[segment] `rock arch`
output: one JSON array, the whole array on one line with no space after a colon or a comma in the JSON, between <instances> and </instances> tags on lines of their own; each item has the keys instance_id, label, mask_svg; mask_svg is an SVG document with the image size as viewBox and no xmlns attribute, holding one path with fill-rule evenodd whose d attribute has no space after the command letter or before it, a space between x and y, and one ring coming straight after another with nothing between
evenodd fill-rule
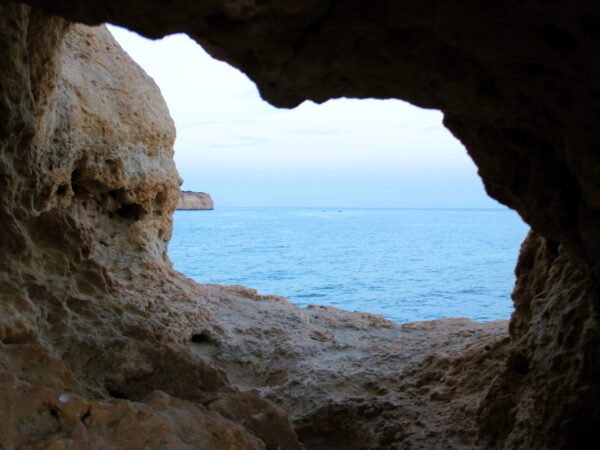
<instances>
[{"instance_id":1,"label":"rock arch","mask_svg":"<svg viewBox=\"0 0 600 450\"><path fill-rule=\"evenodd\" d=\"M293 107L307 98L319 103L335 96L397 98L445 112L445 124L464 144L477 165L489 195L517 210L532 228L519 257L509 341L493 341L502 365L490 368L494 377L475 400L477 411L468 416L477 423L478 445L491 448L584 448L598 437L600 386L599 266L600 260L600 138L596 123L600 113L600 7L593 2L464 2L314 1L175 1L168 4L133 0L59 1L30 0L24 4L0 1L1 80L0 123L0 237L2 370L7 402L0 414L12 440L5 447L75 436L91 441L104 417L125 419L143 413L152 419L138 430L143 434L162 420L156 411L173 410L172 430L159 438L174 445L187 413L216 433L205 437L197 426L192 434L211 448L298 446L283 412L261 397L237 395L222 369L197 349L188 349L190 336L207 333L216 344L232 340L215 315L219 304L265 300L248 290L201 288L173 272L165 254L179 182L170 155L175 131L155 86L103 32L68 21L93 25L111 21L152 37L185 31L215 56L241 69L256 82L264 99L280 107ZM381 433L392 419L383 419L370 445L418 445L407 436L394 438ZM247 425L259 410L281 420L282 435L272 437L262 424ZM422 368L422 374L452 372L441 360ZM16 436L10 427L17 417L32 425ZM66 406L56 401L59 390L78 393ZM111 392L132 402L102 403ZM465 364L486 364L465 350ZM432 432L425 446L448 439ZM45 415L32 419L31 412L42 404ZM273 308L283 308L281 299L268 299ZM46 371L50 376L42 383L34 374ZM362 406L354 405L353 415L364 417ZM227 415L227 408L240 410L240 415ZM307 434L323 432L307 426ZM459 442L472 445L474 437Z\"/></svg>"}]
</instances>

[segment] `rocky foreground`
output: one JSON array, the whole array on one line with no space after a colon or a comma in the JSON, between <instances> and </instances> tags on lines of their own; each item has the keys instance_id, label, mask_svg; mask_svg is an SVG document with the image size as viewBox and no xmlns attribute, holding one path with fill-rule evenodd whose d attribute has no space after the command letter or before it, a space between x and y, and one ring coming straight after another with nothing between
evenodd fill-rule
<instances>
[{"instance_id":1,"label":"rocky foreground","mask_svg":"<svg viewBox=\"0 0 600 450\"><path fill-rule=\"evenodd\" d=\"M508 338L505 322L479 324L462 318L398 325L377 316L315 306L302 309L279 297L257 295L254 291L243 287L202 286L173 273L158 283L140 279L154 295L150 303L117 290L102 306L74 300L48 311L59 319L55 325L25 341L4 344L1 348L0 441L5 448L72 449L159 449L391 449L472 448L476 446L476 410L506 356Z\"/></svg>"},{"instance_id":2,"label":"rocky foreground","mask_svg":"<svg viewBox=\"0 0 600 450\"><path fill-rule=\"evenodd\" d=\"M209 358L224 368L233 384L242 391L255 390L287 413L301 442L309 449L470 448L476 444L476 410L506 354L508 339L506 321L482 324L465 319L450 319L399 325L374 315L348 312L331 307L311 306L302 310L282 298L256 295L254 291L239 287L212 287L220 292L211 294L220 297L215 315L223 329L223 342L219 335L198 339L193 348L196 353Z\"/></svg>"}]
</instances>

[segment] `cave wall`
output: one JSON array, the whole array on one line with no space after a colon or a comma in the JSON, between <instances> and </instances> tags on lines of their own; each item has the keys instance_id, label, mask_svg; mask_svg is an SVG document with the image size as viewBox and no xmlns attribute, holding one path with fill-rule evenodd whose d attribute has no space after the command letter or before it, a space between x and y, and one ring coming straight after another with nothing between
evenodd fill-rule
<instances>
[{"instance_id":1,"label":"cave wall","mask_svg":"<svg viewBox=\"0 0 600 450\"><path fill-rule=\"evenodd\" d=\"M210 330L218 336L219 328L209 308L192 307L195 284L174 272L166 254L180 182L173 160L174 125L159 90L151 78L127 56L105 28L74 24L21 4L0 2L0 118L0 400L0 447L4 449L210 448L228 450L235 448L264 450L266 440L270 447L300 448L287 417L270 403L249 392L240 397L221 369L190 351L190 338L196 329ZM234 404L237 415L227 419L216 408ZM246 426L241 424L259 412L265 416ZM264 422L277 423L277 429L266 434Z\"/></svg>"},{"instance_id":2,"label":"cave wall","mask_svg":"<svg viewBox=\"0 0 600 450\"><path fill-rule=\"evenodd\" d=\"M277 106L292 107L306 99L322 102L339 96L404 99L420 106L443 110L445 125L462 141L476 164L489 194L519 212L534 230L521 249L514 298L516 309L510 324L511 350L504 370L496 377L478 411L482 445L499 448L582 448L598 437L594 425L600 421L598 291L600 250L600 138L595 121L600 115L600 7L594 2L462 2L458 5L440 1L411 2L221 1L194 2L183 0L168 3L106 0L97 2L33 0L26 2L68 19L93 24L111 21L152 37L185 31L213 55L241 69L256 82L264 99ZM85 78L113 61L117 50L93 68L63 70L64 81L56 82L62 44L88 62L97 52L86 54L85 35L62 41L70 26L67 22L8 2L0 2L3 64L0 137L2 147L0 216L3 226L2 243L3 341L27 343L39 334L39 314L50 315L48 304L62 305L66 300L51 293L65 292L74 304L94 304L131 285L131 279L158 270L172 277L165 252L178 181L171 160L173 129L158 99L146 104L140 92L96 98L75 98L79 82L101 87L103 80ZM62 340L61 327L51 322L47 339ZM118 86L120 74L135 69L120 67L110 81ZM141 110L142 116L125 125L119 112L128 117ZM22 316L23 303L38 313ZM54 104L60 101L72 107L58 111ZM103 136L100 141L89 142L89 136Z\"/></svg>"},{"instance_id":3,"label":"cave wall","mask_svg":"<svg viewBox=\"0 0 600 450\"><path fill-rule=\"evenodd\" d=\"M117 46L108 32L78 27L24 6L2 3L2 36L3 64L2 131L0 142L2 146L0 211L3 227L0 264L2 269L5 298L2 307L29 301L44 308L51 291L64 293L66 298L56 299L58 303L82 303L108 295L147 266L169 267L166 250L171 231L171 215L178 197L179 180L172 158L175 129L164 102L152 80ZM38 324L24 321L18 327L14 322L3 328L2 340L26 341L29 335L35 335ZM7 312L1 317L8 321L20 320L18 315ZM59 312L49 308L37 320L53 313L60 322Z\"/></svg>"},{"instance_id":4,"label":"cave wall","mask_svg":"<svg viewBox=\"0 0 600 450\"><path fill-rule=\"evenodd\" d=\"M531 232L522 245L516 269L517 281L513 293L515 308L509 327L511 339L511 350L503 369L496 378L479 406L478 417L481 439L489 446L495 448L560 448L571 449L596 448L599 438L600 408L598 408L600 371L600 325L598 313L598 281L590 267L564 245Z\"/></svg>"}]
</instances>

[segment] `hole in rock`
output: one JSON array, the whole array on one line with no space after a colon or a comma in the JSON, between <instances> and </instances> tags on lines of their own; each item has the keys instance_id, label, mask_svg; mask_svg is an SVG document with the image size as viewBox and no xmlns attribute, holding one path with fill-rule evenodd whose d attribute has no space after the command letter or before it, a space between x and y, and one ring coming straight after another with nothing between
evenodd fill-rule
<instances>
[{"instance_id":1,"label":"hole in rock","mask_svg":"<svg viewBox=\"0 0 600 450\"><path fill-rule=\"evenodd\" d=\"M88 409L84 414L80 416L80 421L84 423L86 426L90 424L91 420L91 409Z\"/></svg>"},{"instance_id":2,"label":"hole in rock","mask_svg":"<svg viewBox=\"0 0 600 450\"><path fill-rule=\"evenodd\" d=\"M518 353L511 356L508 362L509 366L517 373L521 375L527 375L529 372L529 363L527 359L524 355Z\"/></svg>"},{"instance_id":3,"label":"hole in rock","mask_svg":"<svg viewBox=\"0 0 600 450\"><path fill-rule=\"evenodd\" d=\"M58 420L60 417L58 410L54 407L52 406L48 406L48 411L50 415L53 419Z\"/></svg>"},{"instance_id":4,"label":"hole in rock","mask_svg":"<svg viewBox=\"0 0 600 450\"><path fill-rule=\"evenodd\" d=\"M253 83L226 64L215 61L187 37L180 35L153 42L112 26L113 33L128 53L158 82L177 127L176 162L184 183L181 189L211 193L215 204L214 211L176 211L169 255L177 269L200 282L245 285L264 293L282 295L301 306L319 304L380 314L399 323L448 317L466 317L477 320L508 319L513 309L510 294L514 284L514 267L519 247L528 229L517 215L487 197L474 165L461 144L441 125L442 113L421 109L400 101L339 99L320 105L307 102L292 110L279 110L262 101Z\"/></svg>"},{"instance_id":5,"label":"hole in rock","mask_svg":"<svg viewBox=\"0 0 600 450\"><path fill-rule=\"evenodd\" d=\"M110 397L117 399L129 399L129 396L124 393L120 390L115 388L108 388L107 386L107 391Z\"/></svg>"},{"instance_id":6,"label":"hole in rock","mask_svg":"<svg viewBox=\"0 0 600 450\"><path fill-rule=\"evenodd\" d=\"M66 184L62 184L60 185L59 185L56 191L56 194L61 197L65 196L68 191L68 187Z\"/></svg>"},{"instance_id":7,"label":"hole in rock","mask_svg":"<svg viewBox=\"0 0 600 450\"><path fill-rule=\"evenodd\" d=\"M88 247L81 247L80 252L81 250L81 254L84 258L88 258L90 256L91 252L90 248Z\"/></svg>"},{"instance_id":8,"label":"hole in rock","mask_svg":"<svg viewBox=\"0 0 600 450\"><path fill-rule=\"evenodd\" d=\"M214 343L214 340L208 333L204 332L200 332L202 333L197 333L192 335L191 340L192 343L197 344L210 344Z\"/></svg>"},{"instance_id":9,"label":"hole in rock","mask_svg":"<svg viewBox=\"0 0 600 450\"><path fill-rule=\"evenodd\" d=\"M71 175L71 187L75 195L80 195L85 192L85 189L80 185L80 181L82 173L80 169L74 169Z\"/></svg>"},{"instance_id":10,"label":"hole in rock","mask_svg":"<svg viewBox=\"0 0 600 450\"><path fill-rule=\"evenodd\" d=\"M119 216L123 218L135 221L141 220L144 215L144 211L142 206L138 204L133 203L129 204L126 204L119 208L116 211Z\"/></svg>"}]
</instances>

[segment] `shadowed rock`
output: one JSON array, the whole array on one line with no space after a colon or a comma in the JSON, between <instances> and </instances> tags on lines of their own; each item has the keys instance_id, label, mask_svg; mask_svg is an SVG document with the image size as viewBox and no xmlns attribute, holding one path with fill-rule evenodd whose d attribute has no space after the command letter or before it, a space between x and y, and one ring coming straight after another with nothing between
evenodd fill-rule
<instances>
[{"instance_id":1,"label":"shadowed rock","mask_svg":"<svg viewBox=\"0 0 600 450\"><path fill-rule=\"evenodd\" d=\"M114 447L118 422L127 424L130 448L138 448L142 434L182 440L191 433L193 444L217 448L262 448L261 428L244 425L245 416L224 413L237 389L254 388L286 410L308 448L556 448L585 448L598 440L600 385L599 265L600 261L600 76L600 3L587 1L557 2L399 1L203 1L143 2L139 0L67 1L28 1L69 20L98 24L109 20L152 37L185 31L215 56L241 69L256 82L263 98L277 106L292 107L307 99L322 102L338 96L396 98L443 111L445 125L465 144L490 195L518 211L533 228L520 253L509 337L493 326L447 322L400 328L372 316L317 309L299 310L280 298L260 296L248 289L199 286L174 272L165 254L179 185L172 159L174 128L156 87L103 30L77 26L24 5L1 0L0 5L0 225L0 363L2 435L3 447L63 445L67 438L77 448L87 447L98 432ZM82 409L67 415L54 400L67 391L81 400ZM190 420L216 431L208 436L189 431ZM180 445L158 437L149 444ZM111 419L93 422L97 410ZM211 338L193 342L192 335Z\"/></svg>"}]
</instances>

